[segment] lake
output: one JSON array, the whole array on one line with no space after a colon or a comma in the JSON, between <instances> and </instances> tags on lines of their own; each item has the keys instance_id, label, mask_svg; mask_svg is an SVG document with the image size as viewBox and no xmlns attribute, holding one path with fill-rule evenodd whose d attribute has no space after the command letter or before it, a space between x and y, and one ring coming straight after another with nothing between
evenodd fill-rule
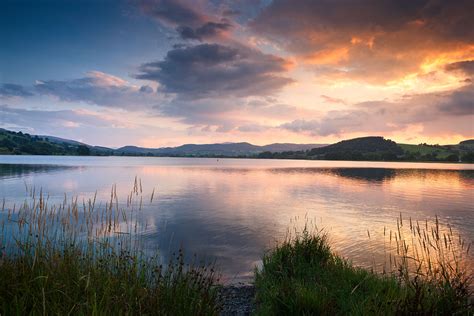
<instances>
[{"instance_id":1,"label":"lake","mask_svg":"<svg viewBox=\"0 0 474 316\"><path fill-rule=\"evenodd\" d=\"M456 232L468 240L474 240L474 165L455 164L281 160L127 157L0 156L0 197L4 197L7 208L20 204L28 197L27 189L36 188L49 196L49 203L62 203L65 192L68 197L77 196L79 200L92 198L97 191L97 200L103 204L110 199L111 186L115 184L120 201L124 204L137 176L141 181L145 203L137 216L147 251L159 250L164 259L171 252L181 247L189 254L196 254L204 260L215 261L226 281L232 283L249 281L264 252L286 236L294 227L301 228L306 222L322 228L328 233L333 249L359 266L370 267L377 264L383 250L381 238L384 229L396 229L396 222L401 213L404 219L431 220L438 216L441 222L450 224ZM148 201L154 189L153 202Z\"/></svg>"}]
</instances>

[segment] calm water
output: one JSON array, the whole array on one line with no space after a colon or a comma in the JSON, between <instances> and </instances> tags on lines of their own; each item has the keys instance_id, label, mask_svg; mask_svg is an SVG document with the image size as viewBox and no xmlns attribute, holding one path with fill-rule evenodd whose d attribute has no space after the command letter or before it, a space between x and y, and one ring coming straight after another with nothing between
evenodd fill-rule
<instances>
[{"instance_id":1,"label":"calm water","mask_svg":"<svg viewBox=\"0 0 474 316\"><path fill-rule=\"evenodd\" d=\"M153 250L160 249L164 257L171 251L182 246L189 253L196 253L202 258L216 261L228 282L249 280L264 251L283 238L289 227L301 225L308 221L326 229L335 251L363 266L371 266L380 251L380 244L374 236L380 235L384 228L393 228L400 213L406 218L425 220L438 215L442 222L452 223L459 234L474 241L474 165L448 164L350 162L228 159L109 157L68 157L0 156L0 194L9 206L21 203L27 196L25 187L40 188L50 196L50 203L63 201L64 193L88 200L97 191L99 201L106 202L110 197L111 186L116 183L118 196L125 201L136 176L141 179L144 193L147 200L155 187L155 197L152 204L146 203L139 215L140 223L146 227L144 234L147 249ZM371 232L372 237L368 241L367 230Z\"/></svg>"}]
</instances>

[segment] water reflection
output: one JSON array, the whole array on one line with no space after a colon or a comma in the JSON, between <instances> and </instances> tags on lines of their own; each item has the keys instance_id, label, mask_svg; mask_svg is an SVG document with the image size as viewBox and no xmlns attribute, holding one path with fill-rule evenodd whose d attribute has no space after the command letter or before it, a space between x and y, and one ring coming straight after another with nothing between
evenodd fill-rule
<instances>
[{"instance_id":1,"label":"water reflection","mask_svg":"<svg viewBox=\"0 0 474 316\"><path fill-rule=\"evenodd\" d=\"M79 196L79 200L91 197L97 192L97 200L104 203L110 199L110 186L116 183L119 199L124 205L136 175L141 181L146 202L155 188L154 203L145 203L136 218L142 227L147 249L151 251L160 250L165 262L167 253L183 246L189 255L195 253L208 260L216 260L229 281L247 280L264 251L286 235L289 225L300 226L308 221L327 230L335 250L360 265L370 266L376 256L380 255L380 239L374 238L368 243L367 228L377 237L385 229L394 229L400 213L415 220L433 219L436 214L444 221L453 224L459 234L474 240L474 207L473 202L474 170L433 170L428 163L420 169L393 168L393 164L377 165L384 168L361 168L358 162L351 167L344 161L339 168L335 162L329 168L325 163L307 162L284 161L272 162L267 166L260 161L249 160L239 161L236 165L224 160L219 166L215 160L198 160L195 166L188 160L173 159L154 165L150 162L164 160L135 160L129 157L130 164L105 163L102 157L95 165L91 159L80 168L67 161L68 169L37 167L38 172L13 171L35 169L34 165L11 166L8 181L1 181L0 193L10 205L24 200L25 182L30 187L40 187L50 195L50 203L63 201L65 193Z\"/></svg>"},{"instance_id":2,"label":"water reflection","mask_svg":"<svg viewBox=\"0 0 474 316\"><path fill-rule=\"evenodd\" d=\"M34 173L49 173L57 171L62 171L66 169L77 168L73 166L55 165L44 165L22 164L0 164L0 179L12 177L16 177L14 178L25 176Z\"/></svg>"},{"instance_id":3,"label":"water reflection","mask_svg":"<svg viewBox=\"0 0 474 316\"><path fill-rule=\"evenodd\" d=\"M331 169L331 172L335 175L353 179L366 181L371 182L381 182L392 179L396 176L396 169L381 169L377 168L369 169L362 170L358 168L341 168L339 169Z\"/></svg>"}]
</instances>

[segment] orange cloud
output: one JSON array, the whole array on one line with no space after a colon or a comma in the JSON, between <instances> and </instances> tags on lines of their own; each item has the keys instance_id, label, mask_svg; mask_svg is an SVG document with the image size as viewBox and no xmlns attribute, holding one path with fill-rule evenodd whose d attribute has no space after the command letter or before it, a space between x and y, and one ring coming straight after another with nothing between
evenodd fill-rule
<instances>
[{"instance_id":1,"label":"orange cloud","mask_svg":"<svg viewBox=\"0 0 474 316\"><path fill-rule=\"evenodd\" d=\"M310 64L319 65L335 65L339 64L344 61L347 61L349 57L349 49L346 47L339 48L333 49L328 49L316 52L304 57L303 56L304 61Z\"/></svg>"},{"instance_id":2,"label":"orange cloud","mask_svg":"<svg viewBox=\"0 0 474 316\"><path fill-rule=\"evenodd\" d=\"M343 79L364 81L373 84L383 85L405 79L411 75L424 74L442 69L446 64L458 61L472 59L472 48L474 44L474 2L469 0L437 1L419 1L407 2L400 6L400 0L378 1L365 0L354 2L346 2L311 0L284 0L270 3L251 24L254 31L264 37L273 40L275 44L295 55L297 59L308 64L317 66L318 74L338 81Z\"/></svg>"}]
</instances>

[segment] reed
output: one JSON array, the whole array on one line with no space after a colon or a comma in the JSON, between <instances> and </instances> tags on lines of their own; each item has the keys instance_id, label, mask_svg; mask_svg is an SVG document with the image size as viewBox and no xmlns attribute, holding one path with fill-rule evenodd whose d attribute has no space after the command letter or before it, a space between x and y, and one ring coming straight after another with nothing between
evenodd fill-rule
<instances>
[{"instance_id":1,"label":"reed","mask_svg":"<svg viewBox=\"0 0 474 316\"><path fill-rule=\"evenodd\" d=\"M7 208L4 201L0 216L0 315L49 314L65 315L76 314L98 315L103 314L214 315L219 313L218 292L218 276L212 266L202 265L196 260L193 264L185 264L183 252L174 253L165 265L158 254L143 253L143 242L140 232L147 228L137 220L144 202L140 179L136 179L124 206L119 202L116 186L112 187L109 200L105 204L97 203L97 193L90 199L81 201L65 196L63 202L50 204L50 198L39 191L27 187L28 197L22 205ZM148 200L152 204L154 192Z\"/></svg>"},{"instance_id":2,"label":"reed","mask_svg":"<svg viewBox=\"0 0 474 316\"><path fill-rule=\"evenodd\" d=\"M219 278L212 265L204 265L196 260L191 263L185 263L183 251L171 254L169 261L163 264L160 254L145 253L143 234L147 229L147 224L140 221L140 213L146 203L153 203L155 190L148 196L144 195L141 180L136 178L124 202L119 200L116 186L112 186L107 202L98 202L97 193L88 199L64 196L61 202L52 199L40 190L26 186L27 198L21 205L8 207L4 200L0 212L0 315L47 314L93 314L217 315L220 311ZM468 265L471 244L465 241L450 225L441 223L436 216L433 222L406 220L400 214L395 229L383 228L383 238L367 230L368 240L383 239L385 258L382 271L362 269L334 253L324 232L308 225L300 232L289 234L285 241L264 256L262 269L255 272L257 315L339 314L385 314L389 315L410 314L473 314L472 287L472 267Z\"/></svg>"},{"instance_id":3,"label":"reed","mask_svg":"<svg viewBox=\"0 0 474 316\"><path fill-rule=\"evenodd\" d=\"M322 230L306 225L302 231L290 235L280 244L264 256L262 268L255 272L257 315L286 314L290 315L335 314L365 315L370 314L390 315L473 314L473 302L470 290L472 282L472 271L468 270L467 259L470 246L449 227L443 231L437 217L434 223L424 222L424 226L410 220L406 223L400 215L396 231L387 231L384 227L384 234L388 239L386 252L389 262L382 273L354 266L351 262L338 256L330 248L327 235Z\"/></svg>"},{"instance_id":4,"label":"reed","mask_svg":"<svg viewBox=\"0 0 474 316\"><path fill-rule=\"evenodd\" d=\"M400 282L411 292L414 300L411 304L420 304L427 292L443 306L452 306L453 309L464 304L465 298L472 297L473 274L472 265L473 259L470 253L471 242L466 241L449 223L445 224L441 223L437 215L433 221L426 220L421 223L410 218L405 221L400 213L395 231L384 229L384 243L386 250L384 273L388 272L398 278Z\"/></svg>"}]
</instances>

